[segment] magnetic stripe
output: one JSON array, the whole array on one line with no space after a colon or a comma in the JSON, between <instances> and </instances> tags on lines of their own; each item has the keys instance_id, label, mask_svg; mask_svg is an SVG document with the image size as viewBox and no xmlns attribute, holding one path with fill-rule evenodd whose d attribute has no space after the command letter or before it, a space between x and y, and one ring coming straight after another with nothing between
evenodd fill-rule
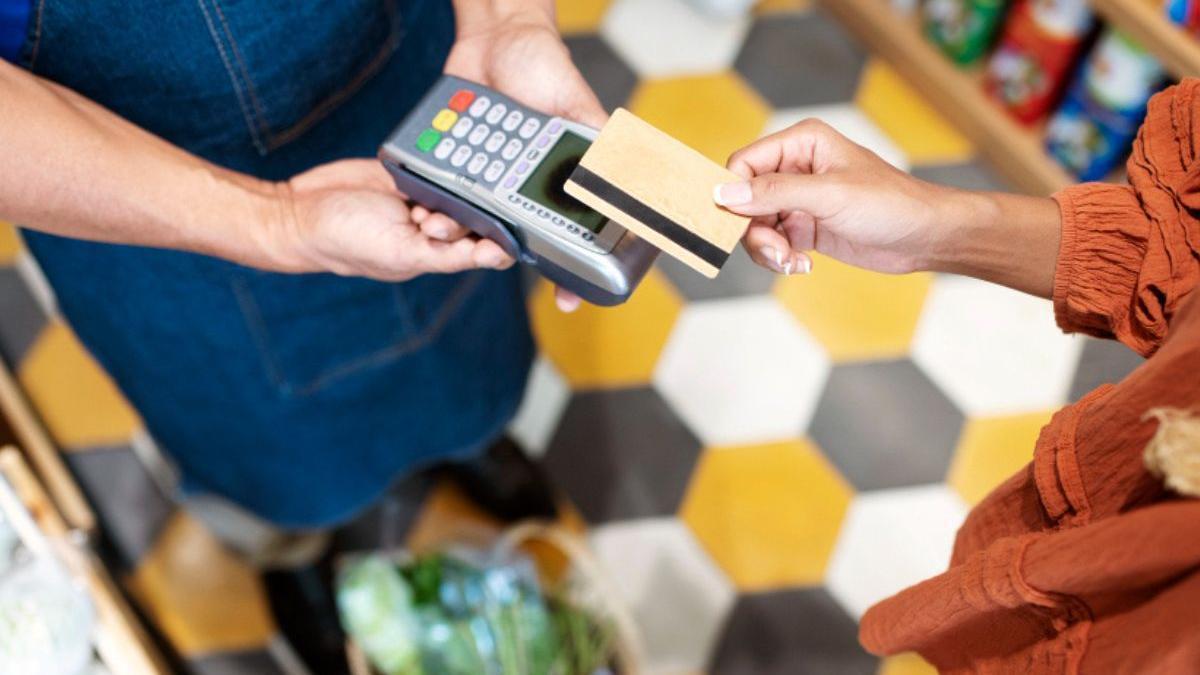
<instances>
[{"instance_id":1,"label":"magnetic stripe","mask_svg":"<svg viewBox=\"0 0 1200 675\"><path fill-rule=\"evenodd\" d=\"M721 249L626 193L581 165L574 169L569 179L599 198L624 212L651 229L661 234L714 267L720 269L730 254Z\"/></svg>"}]
</instances>

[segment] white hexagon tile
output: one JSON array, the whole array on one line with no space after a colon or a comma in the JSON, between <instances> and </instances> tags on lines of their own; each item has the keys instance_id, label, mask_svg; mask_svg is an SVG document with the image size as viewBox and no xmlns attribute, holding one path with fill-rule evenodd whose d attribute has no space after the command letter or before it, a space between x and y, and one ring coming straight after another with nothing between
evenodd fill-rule
<instances>
[{"instance_id":1,"label":"white hexagon tile","mask_svg":"<svg viewBox=\"0 0 1200 675\"><path fill-rule=\"evenodd\" d=\"M699 13L683 0L617 0L609 10L599 32L642 78L659 78L717 72L731 67L750 24L749 18L744 16L727 19L720 19Z\"/></svg>"},{"instance_id":2,"label":"white hexagon tile","mask_svg":"<svg viewBox=\"0 0 1200 675\"><path fill-rule=\"evenodd\" d=\"M522 446L528 454L539 458L543 455L570 398L570 388L565 379L545 356L538 356L529 376L525 394L515 417L510 423L508 431Z\"/></svg>"},{"instance_id":3,"label":"white hexagon tile","mask_svg":"<svg viewBox=\"0 0 1200 675\"><path fill-rule=\"evenodd\" d=\"M853 141L871 150L893 166L905 171L909 170L909 163L906 155L895 143L852 103L846 103L794 108L777 111L767 123L764 134L771 134L784 129L808 118L814 118L822 120Z\"/></svg>"},{"instance_id":4,"label":"white hexagon tile","mask_svg":"<svg viewBox=\"0 0 1200 675\"><path fill-rule=\"evenodd\" d=\"M709 446L753 443L797 437L806 429L829 371L829 359L819 345L772 296L692 303L682 313L661 356L654 377L654 385L704 443Z\"/></svg>"},{"instance_id":5,"label":"white hexagon tile","mask_svg":"<svg viewBox=\"0 0 1200 675\"><path fill-rule=\"evenodd\" d=\"M1001 286L963 277L945 275L936 279L924 305L914 336L913 359L968 416L1006 414L1054 408L1065 403L1083 344L1082 338L1064 335L1056 326L1051 303Z\"/></svg>"},{"instance_id":6,"label":"white hexagon tile","mask_svg":"<svg viewBox=\"0 0 1200 675\"><path fill-rule=\"evenodd\" d=\"M736 593L731 583L712 561L683 523L673 517L627 521L594 529L591 535L592 545L609 572L620 599L630 606L639 630L647 669L653 673L697 672L703 670L727 615L733 605Z\"/></svg>"},{"instance_id":7,"label":"white hexagon tile","mask_svg":"<svg viewBox=\"0 0 1200 675\"><path fill-rule=\"evenodd\" d=\"M843 521L842 528L827 568L826 587L856 620L873 604L911 585L945 571L949 561L956 532L966 515L967 508L957 494L943 484L864 492L853 500Z\"/></svg>"}]
</instances>

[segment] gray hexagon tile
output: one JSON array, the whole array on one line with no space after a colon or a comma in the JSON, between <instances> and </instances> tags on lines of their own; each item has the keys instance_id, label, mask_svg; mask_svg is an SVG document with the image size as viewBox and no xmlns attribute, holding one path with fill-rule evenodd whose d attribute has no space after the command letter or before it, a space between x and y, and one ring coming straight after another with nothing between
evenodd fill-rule
<instances>
[{"instance_id":1,"label":"gray hexagon tile","mask_svg":"<svg viewBox=\"0 0 1200 675\"><path fill-rule=\"evenodd\" d=\"M711 652L719 631L735 598L734 588L696 541L690 531L675 518L661 518L608 525L595 530L590 537L593 546L606 568L621 600L630 606L637 626L648 671L656 673L682 673L702 670Z\"/></svg>"},{"instance_id":2,"label":"gray hexagon tile","mask_svg":"<svg viewBox=\"0 0 1200 675\"><path fill-rule=\"evenodd\" d=\"M774 284L775 274L756 265L742 247L737 246L729 258L716 279L709 279L672 257L664 254L658 258L658 266L686 299L694 301L729 298L766 294Z\"/></svg>"},{"instance_id":3,"label":"gray hexagon tile","mask_svg":"<svg viewBox=\"0 0 1200 675\"><path fill-rule=\"evenodd\" d=\"M13 267L1 267L0 272L0 357L10 364L19 364L47 322L45 314L20 273Z\"/></svg>"},{"instance_id":4,"label":"gray hexagon tile","mask_svg":"<svg viewBox=\"0 0 1200 675\"><path fill-rule=\"evenodd\" d=\"M129 445L65 453L64 457L89 501L95 510L119 563L131 571L152 546L175 509L175 505L168 496L164 495L133 449Z\"/></svg>"},{"instance_id":5,"label":"gray hexagon tile","mask_svg":"<svg viewBox=\"0 0 1200 675\"><path fill-rule=\"evenodd\" d=\"M282 668L267 650L249 650L237 652L227 652L200 657L190 661L186 669L193 675L284 675L290 671Z\"/></svg>"},{"instance_id":6,"label":"gray hexagon tile","mask_svg":"<svg viewBox=\"0 0 1200 675\"><path fill-rule=\"evenodd\" d=\"M1116 340L1104 340L1087 337L1084 343L1075 375L1072 382L1069 394L1070 400L1075 401L1094 389L1106 383L1117 383L1143 363L1145 359L1140 355Z\"/></svg>"},{"instance_id":7,"label":"gray hexagon tile","mask_svg":"<svg viewBox=\"0 0 1200 675\"><path fill-rule=\"evenodd\" d=\"M727 69L732 63L750 24L748 17L721 19L700 13L685 0L616 0L610 8L600 29L601 34L641 77L657 78L716 72Z\"/></svg>"},{"instance_id":8,"label":"gray hexagon tile","mask_svg":"<svg viewBox=\"0 0 1200 675\"><path fill-rule=\"evenodd\" d=\"M829 562L825 587L856 620L872 605L912 585L945 571L949 562L956 532L966 515L967 507L953 490L943 484L871 492L858 495L850 505Z\"/></svg>"},{"instance_id":9,"label":"gray hexagon tile","mask_svg":"<svg viewBox=\"0 0 1200 675\"><path fill-rule=\"evenodd\" d=\"M573 60L595 92L605 108L610 111L626 104L637 82L637 76L626 62L612 49L610 45L597 35L586 34L565 37L565 41L570 51Z\"/></svg>"},{"instance_id":10,"label":"gray hexagon tile","mask_svg":"<svg viewBox=\"0 0 1200 675\"><path fill-rule=\"evenodd\" d=\"M516 415L509 425L509 433L531 457L540 457L544 455L551 437L557 427L570 396L570 386L548 358L538 356L530 373L524 396Z\"/></svg>"},{"instance_id":11,"label":"gray hexagon tile","mask_svg":"<svg viewBox=\"0 0 1200 675\"><path fill-rule=\"evenodd\" d=\"M969 190L996 191L1016 191L1012 185L983 160L975 160L970 162L938 165L927 165L913 168L911 174L923 180Z\"/></svg>"},{"instance_id":12,"label":"gray hexagon tile","mask_svg":"<svg viewBox=\"0 0 1200 675\"><path fill-rule=\"evenodd\" d=\"M823 588L806 588L745 595L739 599L728 621L710 670L721 675L874 675L879 667L878 659L864 651L857 641L857 624Z\"/></svg>"},{"instance_id":13,"label":"gray hexagon tile","mask_svg":"<svg viewBox=\"0 0 1200 675\"><path fill-rule=\"evenodd\" d=\"M681 501L701 449L700 443L657 393L649 388L577 392L568 405L544 459L544 463L556 485L563 489L589 523L602 523L614 520L668 515L674 513Z\"/></svg>"},{"instance_id":14,"label":"gray hexagon tile","mask_svg":"<svg viewBox=\"0 0 1200 675\"><path fill-rule=\"evenodd\" d=\"M828 372L829 362L822 348L772 296L691 303L681 314L659 360L654 379L655 386L708 446L746 444L793 438L807 425Z\"/></svg>"},{"instance_id":15,"label":"gray hexagon tile","mask_svg":"<svg viewBox=\"0 0 1200 675\"><path fill-rule=\"evenodd\" d=\"M760 17L755 21L735 62L736 69L776 108L786 108L853 101L867 54L845 31L838 23L819 10L798 14L771 14Z\"/></svg>"},{"instance_id":16,"label":"gray hexagon tile","mask_svg":"<svg viewBox=\"0 0 1200 675\"><path fill-rule=\"evenodd\" d=\"M945 477L963 422L963 416L950 400L908 359L837 365L832 371L809 430L810 435L849 481L860 491L936 482Z\"/></svg>"}]
</instances>

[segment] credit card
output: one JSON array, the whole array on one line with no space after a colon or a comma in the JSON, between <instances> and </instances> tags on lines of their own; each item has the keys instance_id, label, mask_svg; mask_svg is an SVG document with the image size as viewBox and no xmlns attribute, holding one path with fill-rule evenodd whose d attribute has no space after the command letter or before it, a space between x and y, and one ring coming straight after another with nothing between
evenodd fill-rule
<instances>
[{"instance_id":1,"label":"credit card","mask_svg":"<svg viewBox=\"0 0 1200 675\"><path fill-rule=\"evenodd\" d=\"M709 278L715 277L747 229L749 218L729 212L713 203L713 190L718 184L739 182L741 178L674 138L624 109L617 109L567 180L564 191Z\"/></svg>"}]
</instances>

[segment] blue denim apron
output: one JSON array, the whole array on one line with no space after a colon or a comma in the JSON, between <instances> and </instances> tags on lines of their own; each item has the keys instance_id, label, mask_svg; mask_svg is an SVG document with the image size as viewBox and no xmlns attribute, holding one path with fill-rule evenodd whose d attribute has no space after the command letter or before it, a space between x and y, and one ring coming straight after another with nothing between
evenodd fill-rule
<instances>
[{"instance_id":1,"label":"blue denim apron","mask_svg":"<svg viewBox=\"0 0 1200 675\"><path fill-rule=\"evenodd\" d=\"M317 527L343 521L373 501L399 473L440 458L477 452L501 432L520 399L533 351L517 272L478 271L454 276L427 275L398 285L324 274L284 275L261 272L200 255L84 242L26 231L28 246L52 283L65 317L143 416L149 430L181 469L185 489L220 495L283 527ZM34 6L19 62L38 75L70 87L142 127L217 164L268 179L280 179L338 158L373 156L379 143L438 75L455 34L450 0L196 0L190 3L141 0L39 0Z\"/></svg>"}]
</instances>

